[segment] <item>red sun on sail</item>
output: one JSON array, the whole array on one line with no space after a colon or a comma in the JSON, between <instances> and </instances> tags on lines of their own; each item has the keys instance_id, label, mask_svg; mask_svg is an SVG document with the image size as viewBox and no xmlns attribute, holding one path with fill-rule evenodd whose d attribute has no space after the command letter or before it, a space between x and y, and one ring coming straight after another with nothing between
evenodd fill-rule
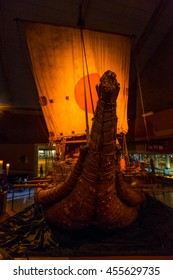
<instances>
[{"instance_id":1,"label":"red sun on sail","mask_svg":"<svg viewBox=\"0 0 173 280\"><path fill-rule=\"evenodd\" d=\"M98 98L96 88L96 86L99 82L100 77L99 77L98 73L92 73L81 78L77 83L75 87L74 94L76 102L81 109L85 111L87 110L88 113L93 113L93 111L96 107L96 105ZM86 99L86 103L85 101Z\"/></svg>"}]
</instances>

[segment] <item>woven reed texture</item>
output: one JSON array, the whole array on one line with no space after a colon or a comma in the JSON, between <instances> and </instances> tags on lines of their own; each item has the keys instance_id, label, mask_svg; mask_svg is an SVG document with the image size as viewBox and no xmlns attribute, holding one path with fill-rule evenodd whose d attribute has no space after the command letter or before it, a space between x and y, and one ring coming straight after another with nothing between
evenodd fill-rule
<instances>
[{"instance_id":1,"label":"woven reed texture","mask_svg":"<svg viewBox=\"0 0 173 280\"><path fill-rule=\"evenodd\" d=\"M35 197L35 201L44 205L45 213L45 217L49 223L61 228L73 230L77 230L85 228L90 225L94 225L99 228L105 230L111 230L118 227L123 228L134 222L138 216L139 206L145 199L143 194L131 189L124 183L118 168L117 163L116 132L117 128L116 101L120 87L116 79L116 75L112 71L108 70L103 75L97 88L99 98L94 116L89 143L87 148L81 149L80 156L75 168L70 176L64 183L50 186L46 189L38 189Z\"/></svg>"}]
</instances>

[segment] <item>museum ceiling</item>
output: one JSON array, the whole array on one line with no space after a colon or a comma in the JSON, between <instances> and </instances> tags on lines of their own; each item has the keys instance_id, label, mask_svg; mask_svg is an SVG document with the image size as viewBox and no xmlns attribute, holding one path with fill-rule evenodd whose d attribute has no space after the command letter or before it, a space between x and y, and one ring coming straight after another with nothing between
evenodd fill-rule
<instances>
[{"instance_id":1,"label":"museum ceiling","mask_svg":"<svg viewBox=\"0 0 173 280\"><path fill-rule=\"evenodd\" d=\"M19 112L22 110L31 110L39 106L37 90L33 78L28 60L24 36L22 29L22 22L26 21L55 24L58 25L76 27L82 26L87 29L125 35L132 37L132 54L135 53L139 63L139 71L141 71L152 57L171 29L173 24L172 12L173 12L173 0L149 0L145 1L141 0L71 0L60 1L56 0L0 0L0 18L1 22L0 35L0 86L2 100L0 102L0 108L2 111L15 110ZM135 79L135 76L132 68L131 76Z\"/></svg>"}]
</instances>

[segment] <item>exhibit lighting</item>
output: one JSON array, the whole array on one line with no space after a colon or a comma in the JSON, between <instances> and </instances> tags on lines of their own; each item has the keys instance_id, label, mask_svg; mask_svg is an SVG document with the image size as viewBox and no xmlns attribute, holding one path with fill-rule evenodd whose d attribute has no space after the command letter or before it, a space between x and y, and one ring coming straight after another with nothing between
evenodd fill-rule
<instances>
[{"instance_id":1,"label":"exhibit lighting","mask_svg":"<svg viewBox=\"0 0 173 280\"><path fill-rule=\"evenodd\" d=\"M6 163L6 175L8 176L10 165L9 163Z\"/></svg>"},{"instance_id":2,"label":"exhibit lighting","mask_svg":"<svg viewBox=\"0 0 173 280\"><path fill-rule=\"evenodd\" d=\"M0 160L0 174L2 174L3 161L4 160Z\"/></svg>"}]
</instances>

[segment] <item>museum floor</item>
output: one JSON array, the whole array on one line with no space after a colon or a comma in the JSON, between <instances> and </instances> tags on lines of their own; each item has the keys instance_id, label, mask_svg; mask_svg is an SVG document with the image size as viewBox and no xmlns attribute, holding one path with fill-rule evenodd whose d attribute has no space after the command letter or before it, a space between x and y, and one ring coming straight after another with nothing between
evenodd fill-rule
<instances>
[{"instance_id":1,"label":"museum floor","mask_svg":"<svg viewBox=\"0 0 173 280\"><path fill-rule=\"evenodd\" d=\"M6 212L0 216L0 223L19 212L26 208L26 207L30 205L34 202L34 198L33 191L31 194L29 199L29 196L28 191L26 188L25 190L17 191L15 191L14 196L14 200L12 203L12 193L8 193L7 199Z\"/></svg>"}]
</instances>

